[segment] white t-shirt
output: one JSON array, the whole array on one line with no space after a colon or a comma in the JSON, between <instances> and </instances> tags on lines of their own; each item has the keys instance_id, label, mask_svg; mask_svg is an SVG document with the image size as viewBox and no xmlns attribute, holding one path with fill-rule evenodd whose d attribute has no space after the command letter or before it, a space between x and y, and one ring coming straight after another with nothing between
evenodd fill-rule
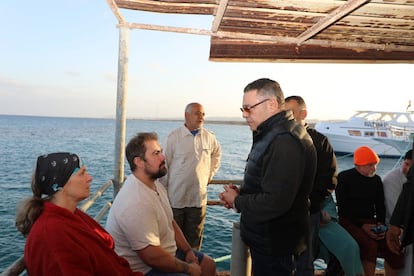
<instances>
[{"instance_id":1,"label":"white t-shirt","mask_svg":"<svg viewBox=\"0 0 414 276\"><path fill-rule=\"evenodd\" d=\"M389 223L393 211L397 202L399 196L402 190L403 185L407 180L406 176L403 174L401 165L400 166L390 171L382 178L384 194L385 199L386 215L386 220L385 218L386 223Z\"/></svg>"},{"instance_id":2,"label":"white t-shirt","mask_svg":"<svg viewBox=\"0 0 414 276\"><path fill-rule=\"evenodd\" d=\"M129 175L115 199L109 213L106 224L106 229L112 236L115 242L115 250L117 254L127 259L133 271L140 271L146 273L151 270L139 257L136 251L143 249L149 245L160 246L174 256L177 249L172 221L173 221L173 214L168 199L167 192L161 183L157 180L155 183L159 194L148 187L131 174Z\"/></svg>"}]
</instances>

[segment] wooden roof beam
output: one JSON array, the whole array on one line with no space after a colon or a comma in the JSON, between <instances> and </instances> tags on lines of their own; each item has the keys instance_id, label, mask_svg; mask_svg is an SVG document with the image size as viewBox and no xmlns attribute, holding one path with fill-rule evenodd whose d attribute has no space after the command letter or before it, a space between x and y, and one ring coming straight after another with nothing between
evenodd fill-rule
<instances>
[{"instance_id":1,"label":"wooden roof beam","mask_svg":"<svg viewBox=\"0 0 414 276\"><path fill-rule=\"evenodd\" d=\"M213 33L209 30L203 29L189 28L166 26L149 24L131 23L125 23L124 25L132 29L141 29L146 30L170 32L190 34L201 35L205 35L213 37L250 41L252 43L269 42L279 44L296 44L296 38L290 37L274 36L262 35L243 33L239 33L220 31ZM409 46L390 44L379 44L363 42L345 42L328 40L312 39L307 41L306 45L316 45L326 47L350 47L360 49L373 49L387 52L391 51L414 52L414 46Z\"/></svg>"},{"instance_id":2,"label":"wooden roof beam","mask_svg":"<svg viewBox=\"0 0 414 276\"><path fill-rule=\"evenodd\" d=\"M118 20L119 24L125 24L125 22L126 22L119 9L119 8L115 2L115 0L106 0L107 3L111 9L115 16Z\"/></svg>"},{"instance_id":3,"label":"wooden roof beam","mask_svg":"<svg viewBox=\"0 0 414 276\"><path fill-rule=\"evenodd\" d=\"M222 20L228 4L228 0L220 0L217 11L212 24L212 28L211 29L212 33L216 33L218 30Z\"/></svg>"},{"instance_id":4,"label":"wooden roof beam","mask_svg":"<svg viewBox=\"0 0 414 276\"><path fill-rule=\"evenodd\" d=\"M205 35L209 36L213 35L211 31L206 29L189 28L183 27L179 27L167 26L150 24L134 23L125 23L126 27L127 26L131 29L136 29L149 30L156 31L171 32L189 34L201 35ZM116 27L118 27L123 24L120 24Z\"/></svg>"},{"instance_id":5,"label":"wooden roof beam","mask_svg":"<svg viewBox=\"0 0 414 276\"><path fill-rule=\"evenodd\" d=\"M302 33L297 37L297 44L299 45L301 44L321 31L325 29L332 24L336 22L345 16L371 0L348 0L345 4L339 7L320 20L315 24Z\"/></svg>"}]
</instances>

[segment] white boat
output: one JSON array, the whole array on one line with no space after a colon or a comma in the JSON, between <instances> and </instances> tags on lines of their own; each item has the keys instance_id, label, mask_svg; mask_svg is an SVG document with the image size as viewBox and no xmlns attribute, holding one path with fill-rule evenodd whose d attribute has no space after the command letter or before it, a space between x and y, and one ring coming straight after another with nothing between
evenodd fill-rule
<instances>
[{"instance_id":1,"label":"white boat","mask_svg":"<svg viewBox=\"0 0 414 276\"><path fill-rule=\"evenodd\" d=\"M399 157L412 147L414 135L414 111L400 112L370 111L357 111L349 120L343 121L322 121L315 124L315 129L327 136L334 150L338 154L352 154L357 147L364 145L371 147L379 156L386 157Z\"/></svg>"}]
</instances>

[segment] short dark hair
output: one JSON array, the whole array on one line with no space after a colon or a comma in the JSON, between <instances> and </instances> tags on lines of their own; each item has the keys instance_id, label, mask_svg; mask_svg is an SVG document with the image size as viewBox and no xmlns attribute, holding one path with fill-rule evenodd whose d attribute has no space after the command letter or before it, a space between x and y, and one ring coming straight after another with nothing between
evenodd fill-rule
<instances>
[{"instance_id":1,"label":"short dark hair","mask_svg":"<svg viewBox=\"0 0 414 276\"><path fill-rule=\"evenodd\" d=\"M276 98L279 105L283 105L285 101L284 100L284 95L282 90L278 82L275 81L268 78L262 78L254 81L248 84L244 89L244 93L246 93L252 90L257 90L257 94L263 96L272 96Z\"/></svg>"},{"instance_id":2,"label":"short dark hair","mask_svg":"<svg viewBox=\"0 0 414 276\"><path fill-rule=\"evenodd\" d=\"M134 158L137 157L141 158L141 159L145 160L145 155L147 148L146 150L145 143L147 141L154 140L158 140L158 136L157 133L153 132L140 132L142 133L138 133L133 137L131 138L126 147L125 151L127 160L129 164L131 171L134 172L136 168L136 166L134 163Z\"/></svg>"},{"instance_id":3,"label":"short dark hair","mask_svg":"<svg viewBox=\"0 0 414 276\"><path fill-rule=\"evenodd\" d=\"M289 96L285 98L285 102L288 102L293 100L296 101L300 109L306 109L306 104L304 100L301 96L295 95L291 95L293 96Z\"/></svg>"},{"instance_id":4,"label":"short dark hair","mask_svg":"<svg viewBox=\"0 0 414 276\"><path fill-rule=\"evenodd\" d=\"M411 149L407 151L404 157L404 160L412 160L413 158L413 150Z\"/></svg>"}]
</instances>

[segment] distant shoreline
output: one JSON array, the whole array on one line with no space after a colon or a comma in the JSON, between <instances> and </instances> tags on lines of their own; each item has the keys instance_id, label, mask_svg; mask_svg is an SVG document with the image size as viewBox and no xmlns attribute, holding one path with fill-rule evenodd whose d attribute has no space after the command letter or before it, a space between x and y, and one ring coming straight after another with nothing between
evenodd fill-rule
<instances>
[{"instance_id":1,"label":"distant shoreline","mask_svg":"<svg viewBox=\"0 0 414 276\"><path fill-rule=\"evenodd\" d=\"M20 115L4 114L0 114L0 116L11 117L26 117L49 118L72 119L89 119L115 120L117 119L113 118L107 117L109 118L101 117L80 117L58 116L53 116L31 115ZM217 124L238 125L246 125L246 122L243 120L239 120L235 118L219 118L221 119L217 119L205 120L205 124ZM184 119L178 118L127 118L127 120L153 121L163 121L180 122L184 122Z\"/></svg>"},{"instance_id":2,"label":"distant shoreline","mask_svg":"<svg viewBox=\"0 0 414 276\"><path fill-rule=\"evenodd\" d=\"M114 118L106 117L80 117L58 116L53 116L31 115L22 115L4 114L0 114L0 116L21 117L55 118L68 119L82 119L113 120L117 120ZM230 117L228 118L217 118L209 119L205 120L205 124L210 124L231 125L247 125L246 121L242 119L234 118ZM184 122L184 119L178 118L127 118L127 120L131 120L152 121L161 121L180 122ZM310 125L308 126L314 127L318 120L313 120L311 119L306 122Z\"/></svg>"},{"instance_id":3,"label":"distant shoreline","mask_svg":"<svg viewBox=\"0 0 414 276\"><path fill-rule=\"evenodd\" d=\"M246 125L248 124L244 121L240 120L222 119L224 120L205 120L204 124L216 124L233 125ZM133 120L138 120L157 121L165 121L178 122L182 122L185 120L181 119L130 119Z\"/></svg>"}]
</instances>

